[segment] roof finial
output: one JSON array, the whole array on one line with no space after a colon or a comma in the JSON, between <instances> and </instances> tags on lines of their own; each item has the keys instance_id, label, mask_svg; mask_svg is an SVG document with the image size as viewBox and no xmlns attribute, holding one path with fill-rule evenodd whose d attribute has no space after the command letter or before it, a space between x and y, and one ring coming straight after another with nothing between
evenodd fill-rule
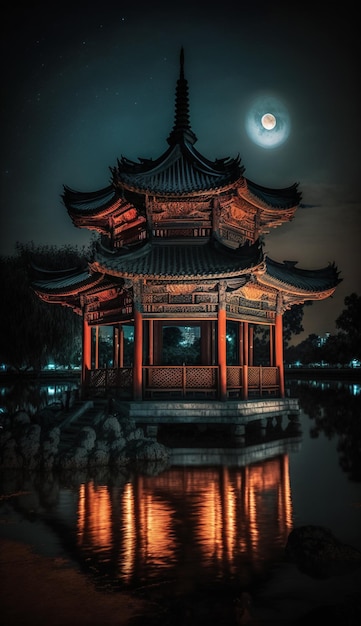
<instances>
[{"instance_id":1,"label":"roof finial","mask_svg":"<svg viewBox=\"0 0 361 626\"><path fill-rule=\"evenodd\" d=\"M176 92L175 115L175 119L173 128L167 140L170 145L178 143L182 141L186 140L193 145L198 139L191 129L189 118L188 83L184 76L184 50L182 46L180 54L180 74L177 83Z\"/></svg>"}]
</instances>

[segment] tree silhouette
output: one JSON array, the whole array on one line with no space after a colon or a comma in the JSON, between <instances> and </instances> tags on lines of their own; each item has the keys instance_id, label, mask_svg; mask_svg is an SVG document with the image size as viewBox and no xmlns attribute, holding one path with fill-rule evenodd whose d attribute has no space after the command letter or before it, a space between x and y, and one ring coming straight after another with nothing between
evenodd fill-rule
<instances>
[{"instance_id":1,"label":"tree silhouette","mask_svg":"<svg viewBox=\"0 0 361 626\"><path fill-rule=\"evenodd\" d=\"M79 362L81 346L81 319L69 309L60 305L49 305L41 301L31 288L31 265L56 269L75 266L85 262L89 250L68 246L60 248L45 246L40 247L32 243L25 245L17 243L15 256L0 257L0 270L3 304L0 310L0 322L2 330L0 341L0 360L16 371L20 371L32 369L38 371L52 360L64 366Z\"/></svg>"}]
</instances>

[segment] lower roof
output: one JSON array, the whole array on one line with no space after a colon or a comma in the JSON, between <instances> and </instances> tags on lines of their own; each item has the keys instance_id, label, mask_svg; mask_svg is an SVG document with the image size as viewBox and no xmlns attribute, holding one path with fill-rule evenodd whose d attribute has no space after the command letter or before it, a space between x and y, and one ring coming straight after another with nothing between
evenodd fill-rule
<instances>
[{"instance_id":1,"label":"lower roof","mask_svg":"<svg viewBox=\"0 0 361 626\"><path fill-rule=\"evenodd\" d=\"M332 264L320 269L309 270L296 267L297 263L289 261L278 262L264 255L260 241L252 245L245 245L235 250L228 248L215 239L202 241L195 240L171 243L169 239L154 239L129 250L121 249L116 252L111 252L99 245L93 260L86 269L83 268L53 272L37 270L32 282L33 289L39 293L59 295L89 293L95 289L107 290L122 283L126 279L131 282L139 278L161 281L179 282L185 280L233 279L238 276L255 274L258 283L289 294L303 293L307 299L334 289L341 281L337 268Z\"/></svg>"},{"instance_id":2,"label":"lower roof","mask_svg":"<svg viewBox=\"0 0 361 626\"><path fill-rule=\"evenodd\" d=\"M172 242L168 239L159 238L146 242L134 250L122 253L122 249L116 253L107 250L99 246L91 266L98 271L104 271L114 275L130 278L140 277L166 279L189 278L187 279L235 276L261 264L264 259L262 246L259 240L254 245L245 245L235 250L226 247L215 239L201 241L196 239Z\"/></svg>"}]
</instances>

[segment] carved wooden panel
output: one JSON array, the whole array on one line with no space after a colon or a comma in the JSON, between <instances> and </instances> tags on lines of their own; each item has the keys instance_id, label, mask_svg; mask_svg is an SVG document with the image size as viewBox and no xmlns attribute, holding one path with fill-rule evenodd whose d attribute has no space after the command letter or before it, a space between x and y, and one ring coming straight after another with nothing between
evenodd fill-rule
<instances>
[{"instance_id":1,"label":"carved wooden panel","mask_svg":"<svg viewBox=\"0 0 361 626\"><path fill-rule=\"evenodd\" d=\"M181 202L173 201L154 201L149 203L148 208L154 222L159 223L165 221L181 219L209 220L211 211L209 205L209 201L203 201L199 202L195 201L186 201L182 200Z\"/></svg>"}]
</instances>

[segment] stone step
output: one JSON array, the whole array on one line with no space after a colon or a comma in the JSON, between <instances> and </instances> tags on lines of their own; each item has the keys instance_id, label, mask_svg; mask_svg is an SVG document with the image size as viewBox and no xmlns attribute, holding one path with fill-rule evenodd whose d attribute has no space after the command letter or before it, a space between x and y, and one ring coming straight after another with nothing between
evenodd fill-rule
<instances>
[{"instance_id":1,"label":"stone step","mask_svg":"<svg viewBox=\"0 0 361 626\"><path fill-rule=\"evenodd\" d=\"M81 429L87 426L95 426L98 420L103 416L107 406L107 402L104 400L97 400L84 402L75 407L71 414L67 414L61 426L60 447L61 452L64 453L72 447L74 446L76 439Z\"/></svg>"}]
</instances>

